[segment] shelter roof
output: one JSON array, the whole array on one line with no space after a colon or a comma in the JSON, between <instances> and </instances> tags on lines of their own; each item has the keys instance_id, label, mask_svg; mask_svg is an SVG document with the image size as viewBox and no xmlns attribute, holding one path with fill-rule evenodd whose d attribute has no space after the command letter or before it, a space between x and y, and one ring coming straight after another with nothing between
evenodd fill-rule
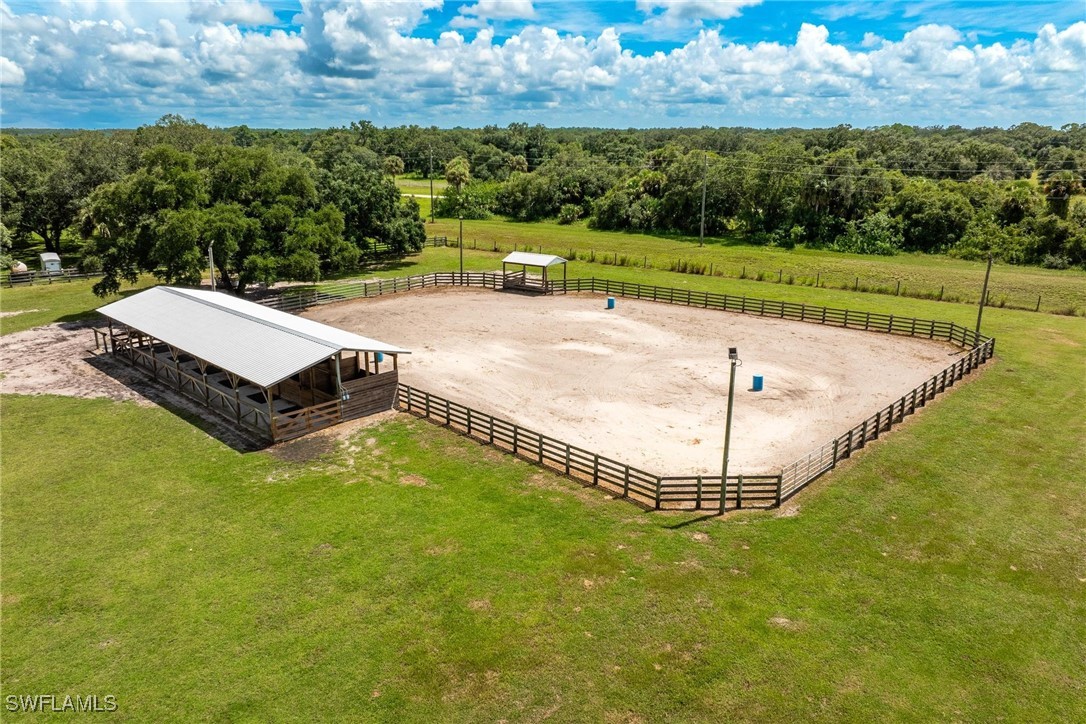
<instances>
[{"instance_id":1,"label":"shelter roof","mask_svg":"<svg viewBox=\"0 0 1086 724\"><path fill-rule=\"evenodd\" d=\"M567 259L552 255L524 252L513 252L503 259L503 263L531 266L546 267L567 263Z\"/></svg>"}]
</instances>

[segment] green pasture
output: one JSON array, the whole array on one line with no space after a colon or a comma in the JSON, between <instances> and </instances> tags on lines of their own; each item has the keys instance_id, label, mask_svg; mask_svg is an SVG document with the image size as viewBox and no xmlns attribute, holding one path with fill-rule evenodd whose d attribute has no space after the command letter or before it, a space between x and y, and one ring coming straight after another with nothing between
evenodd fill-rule
<instances>
[{"instance_id":1,"label":"green pasture","mask_svg":"<svg viewBox=\"0 0 1086 724\"><path fill-rule=\"evenodd\" d=\"M805 285L896 294L899 282L902 296L937 298L941 291L945 301L979 302L985 264L936 255L902 254L891 257L877 257L801 248L791 250L745 244L736 238L709 238L699 247L697 238L591 230L582 224L562 225L552 222L522 223L493 219L484 221L464 220L464 236L466 247L532 250L568 257L572 251L581 259L595 257L596 263L613 265L615 260L633 267L666 270L679 260L698 265L718 276L760 278L765 281ZM1048 270L1044 268L998 264L994 267L989 298L990 304L1035 310L1039 295L1041 311L1086 315L1086 270ZM426 227L428 235L458 238L458 221L440 218Z\"/></svg>"},{"instance_id":2,"label":"green pasture","mask_svg":"<svg viewBox=\"0 0 1086 724\"><path fill-rule=\"evenodd\" d=\"M424 195L428 196L430 192L431 183L430 179L416 178L408 176L399 176L395 178L395 183L402 193L407 194ZM432 182L435 195L441 195L444 190L448 185L447 180L435 178Z\"/></svg>"},{"instance_id":3,"label":"green pasture","mask_svg":"<svg viewBox=\"0 0 1086 724\"><path fill-rule=\"evenodd\" d=\"M0 673L4 695L112 693L122 720L311 721L995 721L1065 722L1086 720L1086 444L1086 319L989 308L983 331L997 337L997 357L976 375L791 501L783 512L744 512L724 517L646 512L405 415L342 435L305 438L272 450L239 453L180 410L98 400L3 395L0 509L3 561ZM957 304L579 263L570 272L836 306L973 324L976 310ZM42 309L41 319L81 318L97 304L87 284L2 290L4 310ZM435 249L369 275L390 276L457 268L457 249ZM494 255L467 251L467 268L495 268Z\"/></svg>"}]
</instances>

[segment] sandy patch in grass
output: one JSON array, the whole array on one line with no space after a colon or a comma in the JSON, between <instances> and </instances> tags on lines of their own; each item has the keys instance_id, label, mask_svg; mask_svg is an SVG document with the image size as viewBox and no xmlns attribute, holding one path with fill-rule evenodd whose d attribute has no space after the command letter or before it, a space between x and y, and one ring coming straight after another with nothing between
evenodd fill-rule
<instances>
[{"instance_id":1,"label":"sandy patch in grass","mask_svg":"<svg viewBox=\"0 0 1086 724\"><path fill-rule=\"evenodd\" d=\"M120 401L128 401L145 406L164 406L172 411L202 418L201 429L237 449L248 450L260 447L260 442L219 417L206 408L154 380L144 372L111 355L95 353L90 322L52 324L0 336L0 393L30 395L49 394L83 398L105 398Z\"/></svg>"},{"instance_id":2,"label":"sandy patch in grass","mask_svg":"<svg viewBox=\"0 0 1086 724\"><path fill-rule=\"evenodd\" d=\"M147 381L145 376L118 360L102 357L99 362L108 366L110 374L88 363L93 357L94 340L88 324L50 324L0 337L0 369L4 374L0 390L10 394L53 394L86 398L105 398L134 401L146 405L154 404L139 389L139 383Z\"/></svg>"},{"instance_id":3,"label":"sandy patch in grass","mask_svg":"<svg viewBox=\"0 0 1086 724\"><path fill-rule=\"evenodd\" d=\"M400 361L401 381L658 475L720 474L728 379L727 347L737 346L744 365L738 369L730 470L752 474L774 472L854 425L955 361L957 348L942 342L620 298L615 310L606 310L604 296L587 294L530 296L485 290L444 288L316 307L304 316L411 349ZM765 391L751 392L752 375L764 376Z\"/></svg>"}]
</instances>

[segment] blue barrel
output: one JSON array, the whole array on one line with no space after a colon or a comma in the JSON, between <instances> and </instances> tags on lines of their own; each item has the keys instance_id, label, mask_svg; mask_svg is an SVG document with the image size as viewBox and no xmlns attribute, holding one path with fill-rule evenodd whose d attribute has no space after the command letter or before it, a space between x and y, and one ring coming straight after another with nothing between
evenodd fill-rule
<instances>
[{"instance_id":1,"label":"blue barrel","mask_svg":"<svg viewBox=\"0 0 1086 724\"><path fill-rule=\"evenodd\" d=\"M614 309L615 307L615 298L613 297L608 297L607 300L607 309Z\"/></svg>"},{"instance_id":2,"label":"blue barrel","mask_svg":"<svg viewBox=\"0 0 1086 724\"><path fill-rule=\"evenodd\" d=\"M384 361L384 357L383 353L379 352L376 352L376 363L380 363Z\"/></svg>"},{"instance_id":3,"label":"blue barrel","mask_svg":"<svg viewBox=\"0 0 1086 724\"><path fill-rule=\"evenodd\" d=\"M758 392L763 390L763 375L753 375L752 391Z\"/></svg>"}]
</instances>

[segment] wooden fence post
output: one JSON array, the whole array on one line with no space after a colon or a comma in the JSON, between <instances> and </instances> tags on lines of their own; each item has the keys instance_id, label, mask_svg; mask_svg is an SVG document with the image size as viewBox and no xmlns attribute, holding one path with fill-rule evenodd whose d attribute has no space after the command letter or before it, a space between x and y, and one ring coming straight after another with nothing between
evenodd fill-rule
<instances>
[{"instance_id":1,"label":"wooden fence post","mask_svg":"<svg viewBox=\"0 0 1086 724\"><path fill-rule=\"evenodd\" d=\"M599 455L594 453L593 458L593 486L598 485L599 477Z\"/></svg>"},{"instance_id":2,"label":"wooden fence post","mask_svg":"<svg viewBox=\"0 0 1086 724\"><path fill-rule=\"evenodd\" d=\"M738 477L737 492L737 504L736 509L742 509L743 480L743 476L741 473Z\"/></svg>"},{"instance_id":3,"label":"wooden fence post","mask_svg":"<svg viewBox=\"0 0 1086 724\"><path fill-rule=\"evenodd\" d=\"M630 480L629 477L629 465L627 464L624 468L624 474L623 497L628 499L629 495Z\"/></svg>"},{"instance_id":4,"label":"wooden fence post","mask_svg":"<svg viewBox=\"0 0 1086 724\"><path fill-rule=\"evenodd\" d=\"M696 503L695 509L700 510L702 506L703 477L700 475L697 476Z\"/></svg>"}]
</instances>

